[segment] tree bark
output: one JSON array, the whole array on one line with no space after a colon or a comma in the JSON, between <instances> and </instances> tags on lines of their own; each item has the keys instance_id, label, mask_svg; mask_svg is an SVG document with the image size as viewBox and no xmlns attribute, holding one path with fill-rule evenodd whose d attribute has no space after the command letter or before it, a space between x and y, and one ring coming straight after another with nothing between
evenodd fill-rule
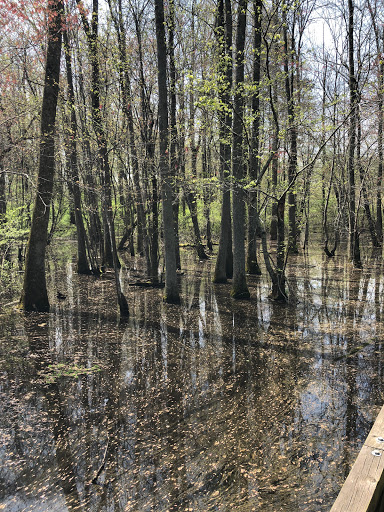
<instances>
[{"instance_id":1,"label":"tree bark","mask_svg":"<svg viewBox=\"0 0 384 512\"><path fill-rule=\"evenodd\" d=\"M1 162L0 163L0 223L3 223L5 220L7 207L6 194L6 188L5 171L3 166Z\"/></svg>"},{"instance_id":2,"label":"tree bark","mask_svg":"<svg viewBox=\"0 0 384 512\"><path fill-rule=\"evenodd\" d=\"M252 114L253 118L251 148L250 149L250 163L249 176L252 181L258 178L260 167L260 150L259 152L260 143L259 139L260 135L260 87L261 65L261 32L262 10L262 0L254 0L254 49L253 76L253 85L255 88L252 99ZM257 191L249 191L248 216L248 233L247 256L247 269L250 274L260 275L261 271L257 259L257 245L256 241L257 229Z\"/></svg>"},{"instance_id":3,"label":"tree bark","mask_svg":"<svg viewBox=\"0 0 384 512\"><path fill-rule=\"evenodd\" d=\"M296 122L295 103L293 95L294 87L293 56L288 56L295 51L294 33L291 37L291 52L288 47L288 36L286 10L286 5L283 10L284 63L285 87L287 104L288 124L288 132L290 151L288 161L288 183L290 184L295 178L297 167L297 129ZM287 198L288 200L288 248L290 252L298 253L297 240L296 198L294 187L290 187Z\"/></svg>"},{"instance_id":4,"label":"tree bark","mask_svg":"<svg viewBox=\"0 0 384 512\"><path fill-rule=\"evenodd\" d=\"M376 194L376 232L379 244L383 244L383 230L382 207L382 192L383 170L383 126L384 114L383 110L384 102L384 61L382 57L384 49L384 31L377 23L376 18L376 14L368 0L368 5L370 13L375 36L377 58L379 62L378 69L377 93L378 111L377 144L378 161L376 183L377 187Z\"/></svg>"},{"instance_id":5,"label":"tree bark","mask_svg":"<svg viewBox=\"0 0 384 512\"><path fill-rule=\"evenodd\" d=\"M357 109L358 103L358 93L355 73L354 54L354 7L353 0L348 0L348 41L349 83L350 105L351 114L349 128L348 166L349 203L349 241L350 257L355 267L360 268L362 267L360 256L360 248L357 227L356 197L355 182L355 162L356 140Z\"/></svg>"},{"instance_id":6,"label":"tree bark","mask_svg":"<svg viewBox=\"0 0 384 512\"><path fill-rule=\"evenodd\" d=\"M98 49L99 44L98 35L99 18L98 13L99 9L98 0L93 0L91 24L90 25L82 8L82 0L77 0L84 30L87 39L88 49L92 72L91 98L92 104L92 116L93 128L96 135L97 141L99 164L102 174L102 198L104 249L103 260L103 265L114 267L114 261L120 268L120 264L117 254L113 255L112 252L115 245L115 236L114 223L112 213L112 196L111 192L112 182L111 171L109 163L106 133L105 130L102 117L102 108L100 100L100 71Z\"/></svg>"},{"instance_id":7,"label":"tree bark","mask_svg":"<svg viewBox=\"0 0 384 512\"><path fill-rule=\"evenodd\" d=\"M199 259L200 260L208 259L202 243L197 211L197 196L192 182L197 179L197 160L200 147L200 135L198 143L195 140L195 108L193 84L192 82L191 85L189 99L189 131L191 162L191 180L186 181L184 193L187 204L190 212L194 233L196 251ZM191 62L190 66L191 74L193 77L195 73L195 59L194 57L196 49L195 40L195 27L194 23L195 15L195 8L193 3L192 8L192 14L191 33L192 41Z\"/></svg>"},{"instance_id":8,"label":"tree bark","mask_svg":"<svg viewBox=\"0 0 384 512\"><path fill-rule=\"evenodd\" d=\"M231 294L233 298L240 299L248 299L250 296L246 281L245 262L245 204L244 181L245 176L244 167L244 158L242 146L243 142L243 126L244 93L243 89L244 79L244 53L246 29L246 18L247 0L240 0L238 8L238 17L236 39L235 84L233 107L232 171L233 177L232 205L233 211L233 282Z\"/></svg>"},{"instance_id":9,"label":"tree bark","mask_svg":"<svg viewBox=\"0 0 384 512\"><path fill-rule=\"evenodd\" d=\"M360 102L358 102L357 107L357 135L356 156L357 164L359 172L362 196L363 205L367 221L373 247L376 248L380 247L381 245L377 236L376 232L375 223L371 211L368 194L367 188L365 182L366 174L364 171L361 159L361 123L360 106Z\"/></svg>"},{"instance_id":10,"label":"tree bark","mask_svg":"<svg viewBox=\"0 0 384 512\"><path fill-rule=\"evenodd\" d=\"M382 195L383 173L383 121L384 115L383 111L384 103L383 99L384 97L384 63L383 59L380 59L379 77L378 84L378 161L377 174L376 211L376 232L380 243L383 244L383 230L382 207ZM384 35L382 35L382 39L384 39Z\"/></svg>"},{"instance_id":11,"label":"tree bark","mask_svg":"<svg viewBox=\"0 0 384 512\"><path fill-rule=\"evenodd\" d=\"M118 13L114 12L111 0L108 0L108 2L118 39L119 61L118 65L120 85L122 97L122 109L127 120L129 148L131 158L133 181L137 214L138 240L140 239L138 246L138 253L143 252L146 264L146 268L147 276L157 282L157 271L152 277L152 270L150 246L144 205L144 199L140 182L140 175L139 162L135 139L134 122L132 110L131 83L128 66L127 57L127 48L125 30L122 15L122 7L121 0L118 1Z\"/></svg>"},{"instance_id":12,"label":"tree bark","mask_svg":"<svg viewBox=\"0 0 384 512\"><path fill-rule=\"evenodd\" d=\"M170 150L170 164L172 172L176 174L180 168L178 154L178 137L177 128L176 107L177 103L176 98L176 69L174 31L175 31L175 4L174 0L169 1L169 26L168 30L169 40L169 73L170 89L169 93L170 99L170 142L169 146ZM176 241L175 245L176 257L176 263L177 269L181 268L179 233L179 183L175 181L173 209L175 228L175 237Z\"/></svg>"},{"instance_id":13,"label":"tree bark","mask_svg":"<svg viewBox=\"0 0 384 512\"><path fill-rule=\"evenodd\" d=\"M160 170L161 182L163 224L164 236L165 281L165 290L164 301L171 303L176 303L180 302L180 298L177 279L177 272L175 246L176 242L174 226L173 207L173 195L174 177L172 174L169 163L168 152L169 137L168 130L168 102L167 79L167 53L164 22L164 9L163 0L155 0L155 16L156 28L158 79L158 106L159 128Z\"/></svg>"},{"instance_id":14,"label":"tree bark","mask_svg":"<svg viewBox=\"0 0 384 512\"><path fill-rule=\"evenodd\" d=\"M230 110L230 94L232 86L232 13L230 0L219 0L218 11L218 25L216 31L216 35L219 48L219 70L223 83L220 89L219 98L223 108L220 113L220 175L222 190L222 199L220 233L219 246L215 267L213 283L224 283L233 276L232 228L231 221L230 167L231 157L231 147L229 141L231 129L232 116Z\"/></svg>"},{"instance_id":15,"label":"tree bark","mask_svg":"<svg viewBox=\"0 0 384 512\"><path fill-rule=\"evenodd\" d=\"M52 198L55 164L55 145L54 140L56 113L59 89L60 64L62 40L63 0L51 0L47 2L48 22L48 36L45 73L42 107L41 113L40 156L37 189L26 256L23 290L21 300L21 306L26 311L34 311L45 312L49 311L49 302L46 284L45 259L47 240L47 234L50 206Z\"/></svg>"},{"instance_id":16,"label":"tree bark","mask_svg":"<svg viewBox=\"0 0 384 512\"><path fill-rule=\"evenodd\" d=\"M72 67L70 49L67 32L64 30L63 38L65 55L68 92L68 100L70 111L70 127L68 135L69 139L69 154L70 176L70 189L73 195L75 224L77 232L77 272L80 274L90 274L90 269L87 254L87 250L88 242L83 219L81 200L81 192L79 184L79 178L77 152L77 124L75 108L75 99L73 82ZM93 272L97 272L98 268L92 268Z\"/></svg>"}]
</instances>

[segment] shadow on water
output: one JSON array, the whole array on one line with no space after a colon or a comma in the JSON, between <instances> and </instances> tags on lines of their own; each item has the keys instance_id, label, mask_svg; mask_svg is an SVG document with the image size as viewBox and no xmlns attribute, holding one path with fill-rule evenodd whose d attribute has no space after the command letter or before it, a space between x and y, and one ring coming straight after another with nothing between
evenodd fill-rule
<instances>
[{"instance_id":1,"label":"shadow on water","mask_svg":"<svg viewBox=\"0 0 384 512\"><path fill-rule=\"evenodd\" d=\"M383 401L382 309L383 271L381 259L368 258L362 271L353 271L343 256L326 261L321 254L293 256L289 271L290 305L275 304L268 299L269 285L265 278L250 278L251 301L238 303L230 299L228 285L211 285L211 262L195 264L189 255L181 282L183 303L181 307L162 304L160 290L126 288L132 314L129 323L119 326L115 314L114 283L108 274L103 280L75 275L72 263L50 267L52 302L59 289L67 299L57 302L51 315L23 315L11 310L2 316L0 336L1 368L0 395L0 419L2 443L0 454L0 510L17 511L242 511L285 512L328 511Z\"/></svg>"}]
</instances>

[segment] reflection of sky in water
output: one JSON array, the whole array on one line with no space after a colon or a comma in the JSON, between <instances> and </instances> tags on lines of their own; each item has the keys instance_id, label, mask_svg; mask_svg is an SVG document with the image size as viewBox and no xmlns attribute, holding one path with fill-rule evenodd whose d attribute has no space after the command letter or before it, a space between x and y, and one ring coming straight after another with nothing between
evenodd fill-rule
<instances>
[{"instance_id":1,"label":"reflection of sky in water","mask_svg":"<svg viewBox=\"0 0 384 512\"><path fill-rule=\"evenodd\" d=\"M294 257L289 270L289 288L295 307L271 303L268 299L269 284L265 277L249 279L252 301L235 302L229 298L229 285L212 286L210 262L189 267L181 279L183 306L167 306L161 303L161 290L126 289L132 315L127 325L118 325L114 313L113 280L78 277L69 264L50 275L52 290L58 288L70 298L50 315L10 315L1 324L0 437L0 506L11 512L56 510L193 511L227 510L243 512L258 510L265 512L328 511L383 400L382 307L380 300L383 287L381 262L365 262L364 272L353 272L342 257L321 265L322 255L310 258ZM58 363L72 375L57 374Z\"/></svg>"}]
</instances>

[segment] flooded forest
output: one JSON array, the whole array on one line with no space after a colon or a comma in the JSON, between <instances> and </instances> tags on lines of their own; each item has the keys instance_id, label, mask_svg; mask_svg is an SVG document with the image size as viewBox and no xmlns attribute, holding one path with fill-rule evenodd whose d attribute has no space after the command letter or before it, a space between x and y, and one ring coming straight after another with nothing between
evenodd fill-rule
<instances>
[{"instance_id":1,"label":"flooded forest","mask_svg":"<svg viewBox=\"0 0 384 512\"><path fill-rule=\"evenodd\" d=\"M287 0L36 0L29 2L0 1L0 509L9 512L305 512L329 512L384 402L384 299L383 230L384 8L377 0Z\"/></svg>"}]
</instances>

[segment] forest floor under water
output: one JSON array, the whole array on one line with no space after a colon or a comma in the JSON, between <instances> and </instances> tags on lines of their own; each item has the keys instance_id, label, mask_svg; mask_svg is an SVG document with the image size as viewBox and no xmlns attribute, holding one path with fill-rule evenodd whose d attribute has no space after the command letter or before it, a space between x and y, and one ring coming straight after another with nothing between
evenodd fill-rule
<instances>
[{"instance_id":1,"label":"forest floor under water","mask_svg":"<svg viewBox=\"0 0 384 512\"><path fill-rule=\"evenodd\" d=\"M269 300L270 283L264 267L262 277L249 276L250 302L230 299L230 284L212 285L214 258L199 263L191 249L183 249L183 273L180 277L182 305L167 305L161 301L163 290L129 286L139 275L135 260L125 259L120 275L132 315L126 324L118 321L113 274L108 271L101 279L75 274L74 243L61 241L50 249L47 276L52 309L50 314L22 314L12 303L20 291L1 295L0 326L0 509L9 512L119 511L324 512L329 510L384 400L384 299L384 270L382 256L365 255L362 270L354 270L344 254L328 259L321 251L320 244L289 258L287 274L291 301L286 305Z\"/></svg>"}]
</instances>

